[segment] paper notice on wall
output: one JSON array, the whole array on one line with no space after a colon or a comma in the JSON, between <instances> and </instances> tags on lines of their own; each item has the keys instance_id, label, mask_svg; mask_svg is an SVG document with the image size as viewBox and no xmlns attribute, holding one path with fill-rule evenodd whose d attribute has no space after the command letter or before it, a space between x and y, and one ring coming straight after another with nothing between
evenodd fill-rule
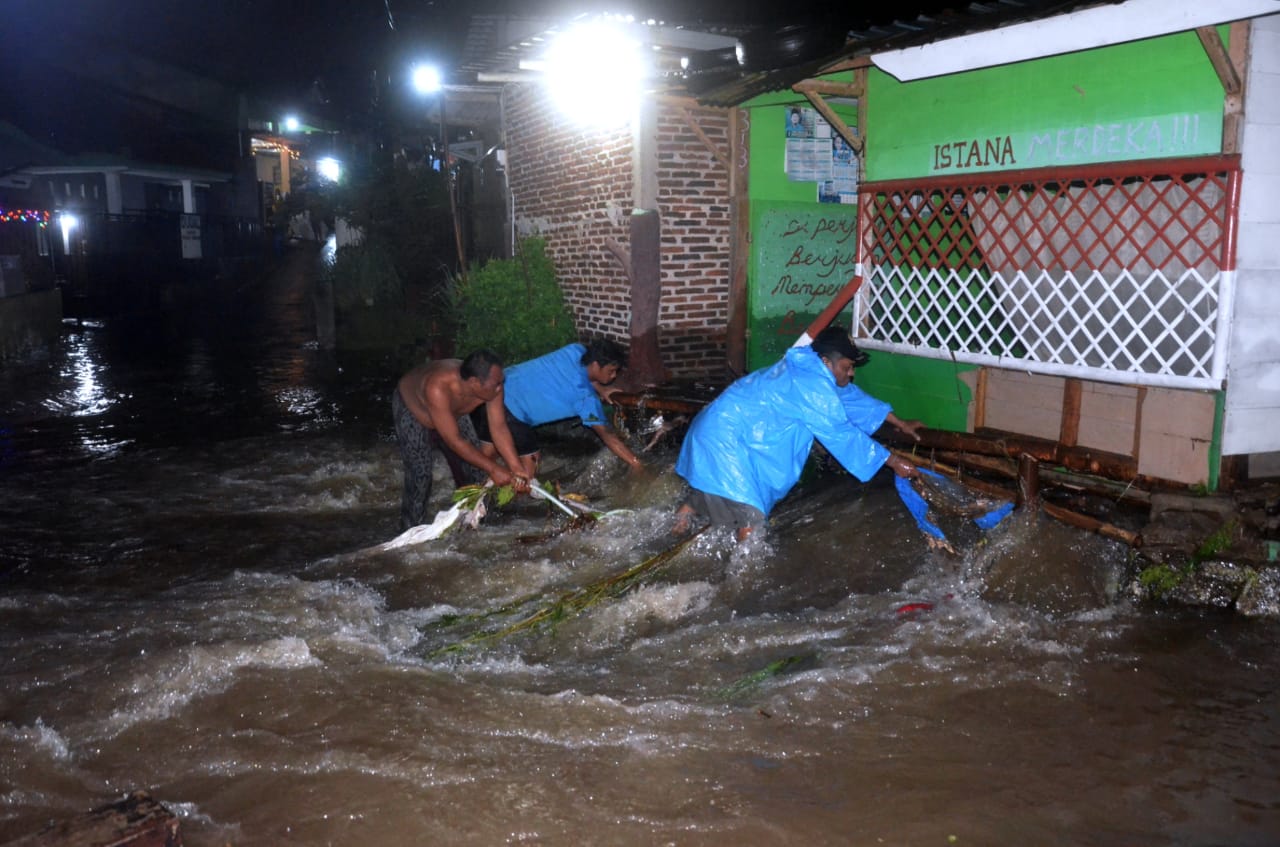
<instances>
[{"instance_id":1,"label":"paper notice on wall","mask_svg":"<svg viewBox=\"0 0 1280 847\"><path fill-rule=\"evenodd\" d=\"M789 181L812 182L832 179L831 143L829 138L788 138L785 151L785 169Z\"/></svg>"},{"instance_id":2,"label":"paper notice on wall","mask_svg":"<svg viewBox=\"0 0 1280 847\"><path fill-rule=\"evenodd\" d=\"M183 259L197 259L202 258L201 234L201 220L199 215L183 214L180 218L181 254Z\"/></svg>"},{"instance_id":3,"label":"paper notice on wall","mask_svg":"<svg viewBox=\"0 0 1280 847\"><path fill-rule=\"evenodd\" d=\"M857 204L858 172L858 159L853 149L843 137L835 133L831 139L831 153L832 165L830 178L818 183L818 202L825 203Z\"/></svg>"},{"instance_id":4,"label":"paper notice on wall","mask_svg":"<svg viewBox=\"0 0 1280 847\"><path fill-rule=\"evenodd\" d=\"M790 181L819 183L833 179L832 137L836 137L827 121L813 109L793 107L786 111L786 141L784 159L785 173Z\"/></svg>"}]
</instances>

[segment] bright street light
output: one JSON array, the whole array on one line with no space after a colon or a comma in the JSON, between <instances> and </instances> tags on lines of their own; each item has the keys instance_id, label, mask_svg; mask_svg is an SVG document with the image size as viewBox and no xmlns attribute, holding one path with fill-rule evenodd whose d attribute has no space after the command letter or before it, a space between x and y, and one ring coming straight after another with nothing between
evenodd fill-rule
<instances>
[{"instance_id":1,"label":"bright street light","mask_svg":"<svg viewBox=\"0 0 1280 847\"><path fill-rule=\"evenodd\" d=\"M77 217L72 212L61 212L58 217L63 239L64 253L70 256L70 234L72 230L76 228L79 222Z\"/></svg>"},{"instance_id":2,"label":"bright street light","mask_svg":"<svg viewBox=\"0 0 1280 847\"><path fill-rule=\"evenodd\" d=\"M320 176L328 180L335 182L339 180L341 169L340 163L337 159L330 157L325 157L317 160L317 169Z\"/></svg>"},{"instance_id":3,"label":"bright street light","mask_svg":"<svg viewBox=\"0 0 1280 847\"><path fill-rule=\"evenodd\" d=\"M419 64L412 70L412 82L416 91L422 94L432 94L440 91L443 86L440 70L436 66L425 64Z\"/></svg>"},{"instance_id":4,"label":"bright street light","mask_svg":"<svg viewBox=\"0 0 1280 847\"><path fill-rule=\"evenodd\" d=\"M446 104L447 94L440 69L432 64L423 63L413 66L411 79L414 89L421 95L435 95L439 97L439 125L443 154L441 166L445 181L450 207L450 213L453 224L459 272L465 281L467 270L466 256L458 214L456 188L450 163L449 148L448 125L446 115Z\"/></svg>"},{"instance_id":5,"label":"bright street light","mask_svg":"<svg viewBox=\"0 0 1280 847\"><path fill-rule=\"evenodd\" d=\"M284 127L287 132L295 132L299 130L300 126L299 119L295 116L291 115L284 118Z\"/></svg>"},{"instance_id":6,"label":"bright street light","mask_svg":"<svg viewBox=\"0 0 1280 847\"><path fill-rule=\"evenodd\" d=\"M563 114L575 123L601 127L616 126L632 120L639 106L648 69L639 41L631 35L634 24L625 20L601 18L577 25L560 35L548 49L545 65L545 82L552 100Z\"/></svg>"}]
</instances>

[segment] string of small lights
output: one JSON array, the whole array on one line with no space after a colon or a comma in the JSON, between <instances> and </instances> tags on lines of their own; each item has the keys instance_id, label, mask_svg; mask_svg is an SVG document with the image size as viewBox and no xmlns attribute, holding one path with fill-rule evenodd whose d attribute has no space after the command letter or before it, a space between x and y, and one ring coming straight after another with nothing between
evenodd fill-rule
<instances>
[{"instance_id":1,"label":"string of small lights","mask_svg":"<svg viewBox=\"0 0 1280 847\"><path fill-rule=\"evenodd\" d=\"M0 223L24 223L33 222L42 227L47 226L51 218L51 213L47 211L27 209L14 209L10 210L0 209Z\"/></svg>"}]
</instances>

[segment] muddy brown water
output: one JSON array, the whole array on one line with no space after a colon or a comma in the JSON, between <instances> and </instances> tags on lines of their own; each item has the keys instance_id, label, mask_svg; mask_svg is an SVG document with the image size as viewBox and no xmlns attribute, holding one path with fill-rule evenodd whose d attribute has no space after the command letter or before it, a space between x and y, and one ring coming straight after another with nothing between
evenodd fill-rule
<instances>
[{"instance_id":1,"label":"muddy brown water","mask_svg":"<svg viewBox=\"0 0 1280 847\"><path fill-rule=\"evenodd\" d=\"M384 359L335 357L314 346L300 271L229 304L172 318L161 331L128 320L68 325L55 347L3 363L0 384L0 843L143 787L180 817L186 845L512 844L1274 845L1280 836L1280 626L1194 612L1138 610L1115 598L1126 550L1054 523L1015 515L991 533L963 532L959 558L931 551L884 479L863 487L846 478L817 478L778 508L768 539L740 549L709 533L639 586L545 627L455 652L440 651L482 628L511 622L664 548L679 484L670 474L671 447L653 456L656 478L633 482L586 437L557 440L543 474L601 505L631 510L593 528L536 543L517 543L558 523L546 507L524 502L487 518L482 530L395 554L368 550L395 534L399 474L386 399L398 365Z\"/></svg>"}]
</instances>

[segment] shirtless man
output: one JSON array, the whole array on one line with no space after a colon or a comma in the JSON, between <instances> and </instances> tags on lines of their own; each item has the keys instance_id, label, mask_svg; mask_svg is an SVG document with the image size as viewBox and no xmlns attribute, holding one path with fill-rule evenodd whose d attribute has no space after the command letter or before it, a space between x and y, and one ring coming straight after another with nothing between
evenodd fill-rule
<instances>
[{"instance_id":1,"label":"shirtless man","mask_svg":"<svg viewBox=\"0 0 1280 847\"><path fill-rule=\"evenodd\" d=\"M435 361L415 368L401 378L392 401L396 435L404 465L404 485L400 517L401 531L425 522L427 504L431 493L433 445L484 471L496 485L514 484L517 491L527 492L528 480L522 473L512 474L507 468L522 468L505 418L504 399L504 376L500 360L491 351L479 350L462 360L452 359ZM484 405L497 456L487 456L460 433L457 419L469 413ZM506 467L499 463L498 456L506 463Z\"/></svg>"}]
</instances>

